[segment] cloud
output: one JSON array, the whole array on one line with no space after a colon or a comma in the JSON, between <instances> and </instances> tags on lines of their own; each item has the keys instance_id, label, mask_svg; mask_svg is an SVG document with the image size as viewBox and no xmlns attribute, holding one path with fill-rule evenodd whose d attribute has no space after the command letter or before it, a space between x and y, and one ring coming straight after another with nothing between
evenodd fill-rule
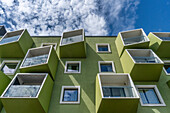
<instances>
[{"instance_id":1,"label":"cloud","mask_svg":"<svg viewBox=\"0 0 170 113\"><path fill-rule=\"evenodd\" d=\"M77 0L0 0L0 24L5 24L8 31L18 30L26 27L31 35L61 35L63 31L68 31L76 29L84 28L87 35L110 35L117 34L118 31L134 28L134 25L136 17L135 11L139 2L134 0Z\"/></svg>"}]
</instances>

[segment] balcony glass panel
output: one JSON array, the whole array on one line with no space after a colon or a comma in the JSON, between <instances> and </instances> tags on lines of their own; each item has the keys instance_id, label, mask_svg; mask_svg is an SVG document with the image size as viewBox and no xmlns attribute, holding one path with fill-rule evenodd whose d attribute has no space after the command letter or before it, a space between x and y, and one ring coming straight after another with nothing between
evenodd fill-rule
<instances>
[{"instance_id":1,"label":"balcony glass panel","mask_svg":"<svg viewBox=\"0 0 170 113\"><path fill-rule=\"evenodd\" d=\"M3 67L1 69L2 72L5 73L14 73L17 65L19 63L5 63Z\"/></svg>"},{"instance_id":2,"label":"balcony glass panel","mask_svg":"<svg viewBox=\"0 0 170 113\"><path fill-rule=\"evenodd\" d=\"M18 36L15 36L4 38L0 41L0 44L3 44L16 41L19 39L20 35L16 35Z\"/></svg>"},{"instance_id":3,"label":"balcony glass panel","mask_svg":"<svg viewBox=\"0 0 170 113\"><path fill-rule=\"evenodd\" d=\"M78 101L78 89L64 89L64 92L63 101L72 101L73 102L74 101Z\"/></svg>"},{"instance_id":4,"label":"balcony glass panel","mask_svg":"<svg viewBox=\"0 0 170 113\"><path fill-rule=\"evenodd\" d=\"M132 91L132 87L127 86L123 87L108 86L103 86L102 88L104 97L133 97Z\"/></svg>"},{"instance_id":5,"label":"balcony glass panel","mask_svg":"<svg viewBox=\"0 0 170 113\"><path fill-rule=\"evenodd\" d=\"M165 40L165 41L170 40L170 37L159 37L160 39Z\"/></svg>"},{"instance_id":6,"label":"balcony glass panel","mask_svg":"<svg viewBox=\"0 0 170 113\"><path fill-rule=\"evenodd\" d=\"M141 42L147 41L145 40L145 36L138 36L138 37L124 38L123 40L125 44L131 44Z\"/></svg>"},{"instance_id":7,"label":"balcony glass panel","mask_svg":"<svg viewBox=\"0 0 170 113\"><path fill-rule=\"evenodd\" d=\"M139 89L139 93L142 100L143 104L161 104L161 103L156 94L154 88L139 88L138 91Z\"/></svg>"},{"instance_id":8,"label":"balcony glass panel","mask_svg":"<svg viewBox=\"0 0 170 113\"><path fill-rule=\"evenodd\" d=\"M134 62L141 63L160 63L158 59L156 58L158 57L134 57L132 58L136 61Z\"/></svg>"},{"instance_id":9,"label":"balcony glass panel","mask_svg":"<svg viewBox=\"0 0 170 113\"><path fill-rule=\"evenodd\" d=\"M48 58L48 54L44 54L46 55L41 55L33 57L26 58L22 66L24 67L27 66L36 65L46 63Z\"/></svg>"},{"instance_id":10,"label":"balcony glass panel","mask_svg":"<svg viewBox=\"0 0 170 113\"><path fill-rule=\"evenodd\" d=\"M83 35L78 35L76 36L64 38L62 40L62 44L61 42L62 45L67 44L74 43L78 42L83 41Z\"/></svg>"},{"instance_id":11,"label":"balcony glass panel","mask_svg":"<svg viewBox=\"0 0 170 113\"><path fill-rule=\"evenodd\" d=\"M5 94L4 97L36 97L37 94L40 88L40 85L11 85Z\"/></svg>"}]
</instances>

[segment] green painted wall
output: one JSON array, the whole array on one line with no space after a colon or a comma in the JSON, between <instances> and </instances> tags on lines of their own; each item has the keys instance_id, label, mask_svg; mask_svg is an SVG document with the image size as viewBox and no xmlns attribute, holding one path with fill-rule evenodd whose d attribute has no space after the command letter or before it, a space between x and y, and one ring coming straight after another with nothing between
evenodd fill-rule
<instances>
[{"instance_id":1,"label":"green painted wall","mask_svg":"<svg viewBox=\"0 0 170 113\"><path fill-rule=\"evenodd\" d=\"M86 49L87 57L85 58L65 58L59 59L58 67L55 80L54 83L50 105L48 111L48 113L95 113L95 105L97 100L95 100L95 92L96 76L99 71L98 70L98 61L114 61L116 72L121 73L123 72L122 66L120 62L119 56L115 45L115 37L86 37ZM170 80L170 76L165 75L163 71L158 82L135 82L136 85L139 84L143 85L148 84L152 84L150 85L156 84L167 106L165 107L142 107L139 103L137 113L169 113L170 111L170 89L167 84L166 82ZM81 95L80 104L76 105L72 104L73 105L61 104L59 103L60 99L61 90L62 86L71 86L73 85L80 85L81 93ZM81 61L81 73L79 74L64 74L64 70L65 62L68 61ZM59 55L59 51L58 44L59 46L60 37L33 37L34 44L33 47L38 47L43 43L57 43L57 55ZM96 43L109 43L111 48L112 53L105 54L101 53L96 53ZM1 113L6 113L4 109L2 109ZM118 113L120 112L115 112Z\"/></svg>"}]
</instances>

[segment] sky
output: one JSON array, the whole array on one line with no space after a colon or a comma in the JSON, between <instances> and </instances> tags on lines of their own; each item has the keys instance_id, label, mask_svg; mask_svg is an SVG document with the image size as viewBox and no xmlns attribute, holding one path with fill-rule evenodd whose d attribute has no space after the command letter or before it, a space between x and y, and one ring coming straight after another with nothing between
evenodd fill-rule
<instances>
[{"instance_id":1,"label":"sky","mask_svg":"<svg viewBox=\"0 0 170 113\"><path fill-rule=\"evenodd\" d=\"M134 29L143 28L147 35L150 32L170 32L170 0L0 0L0 25L5 25L7 31L13 31L26 28L32 36L39 35L51 36L62 35L63 32L68 31L79 29L85 29L85 35L90 36L117 36L118 32L130 30Z\"/></svg>"}]
</instances>

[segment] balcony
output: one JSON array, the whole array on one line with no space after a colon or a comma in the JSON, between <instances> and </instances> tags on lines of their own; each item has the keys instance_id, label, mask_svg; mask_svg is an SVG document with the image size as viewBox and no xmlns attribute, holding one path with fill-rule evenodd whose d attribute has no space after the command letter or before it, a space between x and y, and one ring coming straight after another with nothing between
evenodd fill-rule
<instances>
[{"instance_id":1,"label":"balcony","mask_svg":"<svg viewBox=\"0 0 170 113\"><path fill-rule=\"evenodd\" d=\"M152 50L160 57L162 58L169 57L170 57L170 53L168 52L170 47L170 32L150 32L148 36L148 37L150 40L150 45L149 45Z\"/></svg>"},{"instance_id":2,"label":"balcony","mask_svg":"<svg viewBox=\"0 0 170 113\"><path fill-rule=\"evenodd\" d=\"M158 81L164 64L158 56L150 49L126 49L122 55L120 59L124 72L125 73L130 73L131 77L132 77L133 81Z\"/></svg>"},{"instance_id":3,"label":"balcony","mask_svg":"<svg viewBox=\"0 0 170 113\"><path fill-rule=\"evenodd\" d=\"M136 90L134 85L129 74L115 73L108 73L103 74L99 73L96 78L96 113L136 113L137 111L139 101L139 97Z\"/></svg>"},{"instance_id":4,"label":"balcony","mask_svg":"<svg viewBox=\"0 0 170 113\"><path fill-rule=\"evenodd\" d=\"M76 30L68 32L64 32L62 37L61 38L60 42L59 53L61 58L68 58L72 57L79 58L86 57L86 44L84 34L84 30L82 29L78 30Z\"/></svg>"},{"instance_id":5,"label":"balcony","mask_svg":"<svg viewBox=\"0 0 170 113\"><path fill-rule=\"evenodd\" d=\"M41 47L29 49L20 67L20 71L23 72L48 72L53 80L55 79L56 72L57 70L58 58L56 53L52 45L50 46Z\"/></svg>"},{"instance_id":6,"label":"balcony","mask_svg":"<svg viewBox=\"0 0 170 113\"><path fill-rule=\"evenodd\" d=\"M0 25L0 37L4 36L7 31L6 30L4 26L2 25Z\"/></svg>"},{"instance_id":7,"label":"balcony","mask_svg":"<svg viewBox=\"0 0 170 113\"><path fill-rule=\"evenodd\" d=\"M5 57L12 58L10 57L14 58L19 57L24 57L28 49L32 47L33 41L31 37L25 28L24 30L20 30L6 33L1 39L0 42L0 57L4 57L7 58ZM25 43L26 42L28 43Z\"/></svg>"},{"instance_id":8,"label":"balcony","mask_svg":"<svg viewBox=\"0 0 170 113\"><path fill-rule=\"evenodd\" d=\"M137 30L133 30L122 32L119 33L117 38L116 39L115 43L116 43L117 50L120 57L122 55L124 50L127 49L134 49L145 48L149 48L149 42L150 42L148 38L143 30L144 29L135 29Z\"/></svg>"},{"instance_id":9,"label":"balcony","mask_svg":"<svg viewBox=\"0 0 170 113\"><path fill-rule=\"evenodd\" d=\"M47 113L50 101L53 86L53 82L51 78L48 74L49 73L18 73L13 79L1 96L1 100L5 109L6 112L9 113Z\"/></svg>"}]
</instances>

